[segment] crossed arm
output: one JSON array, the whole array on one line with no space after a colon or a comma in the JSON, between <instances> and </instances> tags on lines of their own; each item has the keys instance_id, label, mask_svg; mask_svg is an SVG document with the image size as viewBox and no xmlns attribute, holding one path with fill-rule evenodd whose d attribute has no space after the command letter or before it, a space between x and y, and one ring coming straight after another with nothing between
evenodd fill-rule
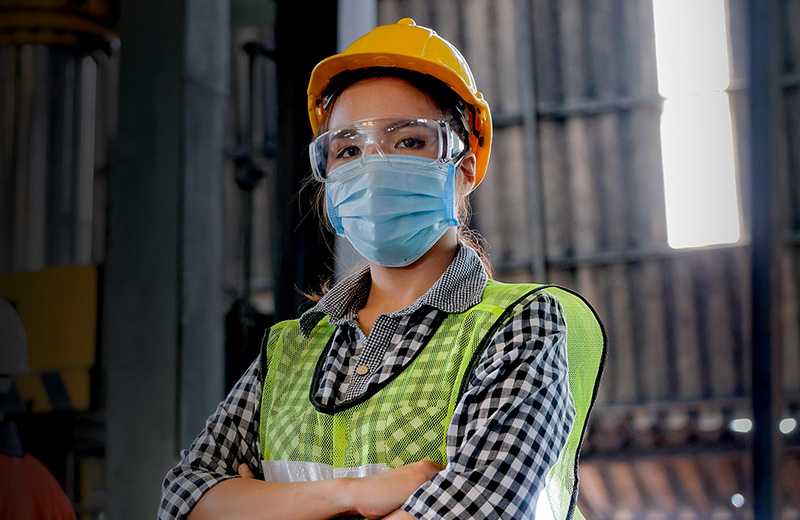
<instances>
[{"instance_id":1,"label":"crossed arm","mask_svg":"<svg viewBox=\"0 0 800 520\"><path fill-rule=\"evenodd\" d=\"M427 460L423 460L381 474L363 478L342 478L330 480L290 483L269 483L258 480L246 464L241 464L238 469L240 478L230 479L212 488L198 503L188 517L191 520L210 520L222 517L248 519L265 518L279 518L289 520L314 520L342 515L357 515L372 519L406 520L416 518L398 508L414 490L443 468Z\"/></svg>"},{"instance_id":2,"label":"crossed arm","mask_svg":"<svg viewBox=\"0 0 800 520\"><path fill-rule=\"evenodd\" d=\"M351 514L395 520L414 518L512 518L531 517L547 470L555 463L569 433L575 415L568 389L566 354L566 326L558 302L544 293L527 302L497 333L479 359L456 410L447 434L447 468L438 468L426 460L371 477L314 482L276 483L241 476L239 468L243 463L259 474L258 415L262 376L259 361L255 361L208 421L203 431L164 479L159 519L254 518L319 519Z\"/></svg>"},{"instance_id":3,"label":"crossed arm","mask_svg":"<svg viewBox=\"0 0 800 520\"><path fill-rule=\"evenodd\" d=\"M266 482L253 472L260 472L257 419L261 380L261 363L257 358L207 421L204 429L188 449L183 451L180 462L167 473L163 483L159 519L181 519L198 520L224 518L255 520L260 519L314 520L344 515L355 515L371 518L407 519L415 517L398 510L405 500L421 485L443 468L430 461L424 460L395 469L383 474L362 478L341 478L332 480L288 483Z\"/></svg>"}]
</instances>

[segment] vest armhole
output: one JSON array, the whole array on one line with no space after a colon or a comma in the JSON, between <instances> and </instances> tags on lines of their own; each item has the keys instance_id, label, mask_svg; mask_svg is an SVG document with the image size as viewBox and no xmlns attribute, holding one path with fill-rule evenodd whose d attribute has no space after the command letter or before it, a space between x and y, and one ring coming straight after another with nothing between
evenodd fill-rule
<instances>
[{"instance_id":1,"label":"vest armhole","mask_svg":"<svg viewBox=\"0 0 800 520\"><path fill-rule=\"evenodd\" d=\"M267 393L269 372L268 367L267 345L266 341L269 336L270 330L268 327L265 337L265 342L261 349L261 364L262 368L261 379L261 395L259 396L258 413L258 433L260 444L260 452L258 453L259 459L263 459L267 450L263 441L265 437L266 427L265 406L265 397Z\"/></svg>"},{"instance_id":2,"label":"vest armhole","mask_svg":"<svg viewBox=\"0 0 800 520\"><path fill-rule=\"evenodd\" d=\"M572 486L566 515L567 519L580 519L584 518L577 506L577 491L579 479L578 468L581 449L589 422L592 410L595 404L606 361L608 341L606 330L596 310L581 294L573 290L554 284L517 284L533 287L509 305L490 327L474 352L467 368L462 374L456 404L462 398L471 375L475 369L478 360L482 356L491 340L497 332L507 321L518 304L540 291L554 290L548 293L563 305L560 298L555 292L567 293L569 297L574 298L582 303L593 317L599 328L600 344L599 357L590 399L578 434L572 466ZM503 282L492 282L497 285Z\"/></svg>"},{"instance_id":3,"label":"vest armhole","mask_svg":"<svg viewBox=\"0 0 800 520\"><path fill-rule=\"evenodd\" d=\"M261 341L261 345L259 350L260 362L261 378L262 386L266 377L268 365L267 360L267 349L268 341L270 333L272 326L268 326L265 330L264 334Z\"/></svg>"},{"instance_id":4,"label":"vest armhole","mask_svg":"<svg viewBox=\"0 0 800 520\"><path fill-rule=\"evenodd\" d=\"M572 485L566 518L571 520L584 518L577 506L577 495L579 478L578 467L581 450L594 405L595 405L606 362L608 342L607 332L596 310L583 295L571 289L555 284L542 284L524 294L509 306L504 314L497 319L482 340L480 345L473 355L473 359L464 377L459 395L459 401L463 394L469 377L474 370L477 361L485 350L490 340L511 314L516 306L525 299L540 291L544 291L561 303L563 307L567 305L563 297L571 298L580 303L592 317L598 328L600 350L598 354L596 370L589 400L577 438L572 466ZM565 308L565 317L569 331L569 321L566 315L570 312ZM571 437L574 432L569 432ZM568 438L567 443L571 442Z\"/></svg>"},{"instance_id":5,"label":"vest armhole","mask_svg":"<svg viewBox=\"0 0 800 520\"><path fill-rule=\"evenodd\" d=\"M290 328L297 329L297 333L300 334L299 327L299 319L288 319L274 323L267 328L263 337L261 349L264 354L262 378L266 381L266 377L268 374L268 368L272 354L270 348L274 350L275 346L279 344L276 335L282 335L291 334Z\"/></svg>"},{"instance_id":6,"label":"vest armhole","mask_svg":"<svg viewBox=\"0 0 800 520\"><path fill-rule=\"evenodd\" d=\"M266 427L266 422L264 417L265 397L268 389L272 386L275 375L275 370L270 371L269 366L272 354L269 350L270 344L279 345L279 342L273 341L273 335L280 335L285 334L288 328L300 326L297 319L291 320L278 321L267 327L262 338L261 353L261 378L262 386L258 409L259 419L259 439L263 441ZM261 445L262 452L258 455L263 458L269 454L266 445L262 442Z\"/></svg>"},{"instance_id":7,"label":"vest armhole","mask_svg":"<svg viewBox=\"0 0 800 520\"><path fill-rule=\"evenodd\" d=\"M546 285L546 288L565 293L570 297L581 303L591 314L598 326L600 337L600 349L594 383L589 401L577 441L573 464L573 488L570 494L570 499L566 519L571 520L583 520L584 516L580 511L577 504L579 476L579 462L581 450L588 427L593 409L597 398L601 381L604 373L607 356L608 336L604 325L597 311L585 297L576 291L556 284ZM559 299L557 295L550 293L554 298ZM568 330L569 332L569 323L567 323Z\"/></svg>"}]
</instances>

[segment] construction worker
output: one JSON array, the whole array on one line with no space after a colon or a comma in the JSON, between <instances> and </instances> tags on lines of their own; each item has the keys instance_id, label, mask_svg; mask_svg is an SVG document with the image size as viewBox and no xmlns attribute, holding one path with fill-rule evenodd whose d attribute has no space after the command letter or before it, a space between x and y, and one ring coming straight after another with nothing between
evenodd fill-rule
<instances>
[{"instance_id":1,"label":"construction worker","mask_svg":"<svg viewBox=\"0 0 800 520\"><path fill-rule=\"evenodd\" d=\"M580 297L566 290L532 284L505 284L491 280L491 269L474 235L466 228L469 194L486 176L492 140L491 113L461 53L437 34L407 18L375 29L315 67L308 86L308 109L314 136L309 148L312 172L324 193L324 219L364 257L366 265L338 282L298 319L276 323L265 333L262 352L208 421L207 426L164 479L159 518L251 518L318 519L344 515L372 518L578 518L576 460L588 410L594 397L605 341L597 317Z\"/></svg>"},{"instance_id":2,"label":"construction worker","mask_svg":"<svg viewBox=\"0 0 800 520\"><path fill-rule=\"evenodd\" d=\"M27 337L23 323L15 309L6 299L0 298L0 363L0 520L24 519L35 520L74 520L76 516L72 505L57 481L42 463L24 450L16 425L8 416L9 412L19 413L25 410L15 394L13 381L15 377L28 372Z\"/></svg>"}]
</instances>

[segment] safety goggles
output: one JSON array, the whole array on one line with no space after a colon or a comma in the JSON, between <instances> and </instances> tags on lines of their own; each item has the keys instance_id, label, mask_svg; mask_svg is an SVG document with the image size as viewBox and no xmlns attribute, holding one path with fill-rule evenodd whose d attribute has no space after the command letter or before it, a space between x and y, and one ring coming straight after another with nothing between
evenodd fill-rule
<instances>
[{"instance_id":1,"label":"safety goggles","mask_svg":"<svg viewBox=\"0 0 800 520\"><path fill-rule=\"evenodd\" d=\"M358 121L342 127L331 129L320 134L309 144L309 154L314 178L325 183L337 168L361 160L370 155L393 156L397 155L427 158L432 162L444 162L459 159L465 151L465 145L451 123L445 120L418 118L387 117Z\"/></svg>"}]
</instances>

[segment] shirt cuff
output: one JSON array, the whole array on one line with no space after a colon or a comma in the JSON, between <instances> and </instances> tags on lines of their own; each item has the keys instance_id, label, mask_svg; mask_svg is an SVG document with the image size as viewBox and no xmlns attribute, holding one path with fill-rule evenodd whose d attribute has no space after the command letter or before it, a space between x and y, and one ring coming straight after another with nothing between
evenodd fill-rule
<instances>
[{"instance_id":1,"label":"shirt cuff","mask_svg":"<svg viewBox=\"0 0 800 520\"><path fill-rule=\"evenodd\" d=\"M158 520L177 520L186 518L203 496L214 486L226 480L240 477L236 475L228 475L205 471L199 471L195 469L191 469L178 475L173 476L163 490L159 511Z\"/></svg>"}]
</instances>

